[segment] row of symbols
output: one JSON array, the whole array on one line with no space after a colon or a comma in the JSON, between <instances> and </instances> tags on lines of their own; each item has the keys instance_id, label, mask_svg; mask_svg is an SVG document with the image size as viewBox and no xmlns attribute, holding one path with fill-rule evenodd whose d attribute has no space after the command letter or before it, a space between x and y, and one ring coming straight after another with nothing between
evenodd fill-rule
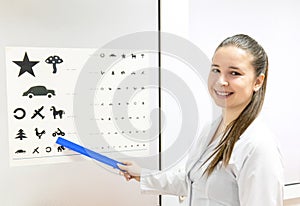
<instances>
[{"instance_id":1,"label":"row of symbols","mask_svg":"<svg viewBox=\"0 0 300 206\"><path fill-rule=\"evenodd\" d=\"M51 106L49 110L51 112L52 112L53 119L62 119L65 114L65 111L60 109L58 109L54 106ZM31 116L31 119L37 118L38 117L42 119L46 118L45 117L44 113L44 106L42 106L39 108L34 110ZM26 110L22 108L18 107L20 108L16 108L13 113L14 113L14 117L19 120L24 119L26 116Z\"/></svg>"},{"instance_id":2,"label":"row of symbols","mask_svg":"<svg viewBox=\"0 0 300 206\"><path fill-rule=\"evenodd\" d=\"M98 55L102 58L103 58L107 56L111 58L116 58L120 57L124 59L130 57L128 58L135 59L136 59L140 57L143 58L145 57L145 54L144 53L138 54L136 54L132 53L127 55L123 53L124 54L119 55L114 53L111 53L107 54L103 52Z\"/></svg>"},{"instance_id":3,"label":"row of symbols","mask_svg":"<svg viewBox=\"0 0 300 206\"><path fill-rule=\"evenodd\" d=\"M27 52L25 52L24 57L22 61L11 61L20 67L20 69L18 77L19 77L25 73L28 73L35 77L34 70L33 72L33 67L41 61L30 61L28 56ZM52 65L53 72L51 73L57 73L57 65L63 63L63 59L60 57L56 55L52 55L54 56L50 56L46 59L45 60L46 64L48 64Z\"/></svg>"},{"instance_id":4,"label":"row of symbols","mask_svg":"<svg viewBox=\"0 0 300 206\"><path fill-rule=\"evenodd\" d=\"M132 87L127 86L125 87L115 87L117 88L110 87L106 87L94 88L90 88L90 90L95 91L99 90L102 91L109 91L124 90L143 90L146 88L143 86L140 87L136 86L130 86Z\"/></svg>"},{"instance_id":5,"label":"row of symbols","mask_svg":"<svg viewBox=\"0 0 300 206\"><path fill-rule=\"evenodd\" d=\"M15 139L17 139L21 140L26 139L28 138L24 130L23 129L19 129L16 135ZM37 138L38 136L38 139L41 139L43 135L47 134L45 133L47 132L43 129L41 129L35 128L35 134ZM57 128L57 130L53 132L52 131L52 135L53 137L58 136L63 136L65 135L65 131L64 133L60 128Z\"/></svg>"},{"instance_id":6,"label":"row of symbols","mask_svg":"<svg viewBox=\"0 0 300 206\"><path fill-rule=\"evenodd\" d=\"M32 149L30 151L31 154L39 154L43 151L47 152L45 153L50 153L56 150L58 152L62 152L67 149L65 147L61 145L62 146L55 147L55 150L52 149L54 148L49 146L42 148L39 146ZM28 151L24 149L19 149L15 151L15 154L23 154L28 153Z\"/></svg>"},{"instance_id":7,"label":"row of symbols","mask_svg":"<svg viewBox=\"0 0 300 206\"><path fill-rule=\"evenodd\" d=\"M122 120L126 120L130 119L131 120L135 119L138 120L142 119L146 119L146 116L134 116L136 117L130 116L126 117L122 116L123 117L105 117L95 118L95 120L108 121L117 120L115 121Z\"/></svg>"},{"instance_id":8,"label":"row of symbols","mask_svg":"<svg viewBox=\"0 0 300 206\"><path fill-rule=\"evenodd\" d=\"M102 150L118 149L118 150L131 148L132 150L132 148L139 149L144 149L148 146L147 145L146 143L136 143L136 144L120 145L113 145L101 146L90 148L93 150L97 151L101 150L104 151Z\"/></svg>"},{"instance_id":9,"label":"row of symbols","mask_svg":"<svg viewBox=\"0 0 300 206\"><path fill-rule=\"evenodd\" d=\"M114 135L123 134L121 135L130 134L144 134L148 131L144 130L130 130L128 131L114 131L100 132L101 135Z\"/></svg>"},{"instance_id":10,"label":"row of symbols","mask_svg":"<svg viewBox=\"0 0 300 206\"><path fill-rule=\"evenodd\" d=\"M132 102L122 102L124 103L120 102L113 103L111 102L112 103L107 103L103 102L90 104L90 106L124 106L122 105L127 106L133 105L136 106L141 105L145 105L145 102L144 101L138 102L139 101L136 101Z\"/></svg>"},{"instance_id":11,"label":"row of symbols","mask_svg":"<svg viewBox=\"0 0 300 206\"><path fill-rule=\"evenodd\" d=\"M129 75L127 74L132 75L144 75L147 73L144 71L137 71L127 72L124 70L118 72L113 70L114 71L105 71L101 70L100 73L102 75L107 74L111 74L112 76L120 74L121 75ZM90 72L94 74L96 72Z\"/></svg>"}]
</instances>

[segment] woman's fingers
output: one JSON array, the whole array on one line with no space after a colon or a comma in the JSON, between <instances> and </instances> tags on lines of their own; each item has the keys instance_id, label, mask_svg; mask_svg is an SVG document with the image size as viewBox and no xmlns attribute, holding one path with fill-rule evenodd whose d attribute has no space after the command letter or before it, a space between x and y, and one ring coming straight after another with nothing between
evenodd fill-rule
<instances>
[{"instance_id":1,"label":"woman's fingers","mask_svg":"<svg viewBox=\"0 0 300 206\"><path fill-rule=\"evenodd\" d=\"M117 165L119 169L123 171L127 171L127 165L126 167L127 164L123 162L122 163L124 164L120 164L118 163Z\"/></svg>"},{"instance_id":2,"label":"woman's fingers","mask_svg":"<svg viewBox=\"0 0 300 206\"><path fill-rule=\"evenodd\" d=\"M119 174L125 177L126 180L128 181L133 178L132 177L129 173L128 170L128 166L125 166L129 163L127 162L121 162L124 164L117 164L117 165L119 168L120 169Z\"/></svg>"},{"instance_id":3,"label":"woman's fingers","mask_svg":"<svg viewBox=\"0 0 300 206\"><path fill-rule=\"evenodd\" d=\"M119 174L125 177L126 180L128 181L132 179L134 179L138 181L140 181L140 171L139 173L140 167L138 165L130 161L123 161L122 164L117 164L120 170Z\"/></svg>"}]
</instances>

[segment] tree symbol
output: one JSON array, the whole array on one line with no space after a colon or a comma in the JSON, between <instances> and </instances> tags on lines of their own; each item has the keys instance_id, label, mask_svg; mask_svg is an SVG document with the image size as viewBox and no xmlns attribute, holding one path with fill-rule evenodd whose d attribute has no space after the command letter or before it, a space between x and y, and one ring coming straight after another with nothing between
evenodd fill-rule
<instances>
[{"instance_id":1,"label":"tree symbol","mask_svg":"<svg viewBox=\"0 0 300 206\"><path fill-rule=\"evenodd\" d=\"M23 138L27 138L25 135L24 131L22 130L24 129L19 129L19 130L16 137L14 138L18 139L23 140Z\"/></svg>"},{"instance_id":2,"label":"tree symbol","mask_svg":"<svg viewBox=\"0 0 300 206\"><path fill-rule=\"evenodd\" d=\"M57 71L56 63L57 64L59 64L63 62L63 61L60 57L55 55L56 56L50 56L44 61L48 64L52 64L53 66L53 73L56 73Z\"/></svg>"}]
</instances>

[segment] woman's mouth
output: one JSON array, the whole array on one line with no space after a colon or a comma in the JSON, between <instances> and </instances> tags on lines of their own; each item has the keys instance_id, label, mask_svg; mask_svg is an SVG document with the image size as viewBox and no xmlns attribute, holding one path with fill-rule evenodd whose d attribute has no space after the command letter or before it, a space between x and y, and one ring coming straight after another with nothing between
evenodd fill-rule
<instances>
[{"instance_id":1,"label":"woman's mouth","mask_svg":"<svg viewBox=\"0 0 300 206\"><path fill-rule=\"evenodd\" d=\"M233 92L221 91L214 90L216 95L221 98L226 98L233 94Z\"/></svg>"}]
</instances>

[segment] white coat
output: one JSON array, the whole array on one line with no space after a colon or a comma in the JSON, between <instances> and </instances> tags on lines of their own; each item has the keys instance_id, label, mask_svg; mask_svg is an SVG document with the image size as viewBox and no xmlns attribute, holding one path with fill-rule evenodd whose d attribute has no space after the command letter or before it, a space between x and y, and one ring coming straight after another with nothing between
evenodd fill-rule
<instances>
[{"instance_id":1,"label":"white coat","mask_svg":"<svg viewBox=\"0 0 300 206\"><path fill-rule=\"evenodd\" d=\"M210 144L209 143L220 121L216 121L212 126L208 135L200 137L198 142L192 151L187 162L185 169L175 171L171 170L161 172L142 169L140 186L143 194L169 194L181 196L187 196L189 200L189 205L194 206L278 206L283 206L283 186L284 182L283 175L283 169L281 155L273 135L267 128L259 116L247 129L236 143L233 150L228 166L224 167L221 161L210 176L202 175L209 162L208 162L201 167L202 163L211 155L213 150L218 143L220 137Z\"/></svg>"}]
</instances>

